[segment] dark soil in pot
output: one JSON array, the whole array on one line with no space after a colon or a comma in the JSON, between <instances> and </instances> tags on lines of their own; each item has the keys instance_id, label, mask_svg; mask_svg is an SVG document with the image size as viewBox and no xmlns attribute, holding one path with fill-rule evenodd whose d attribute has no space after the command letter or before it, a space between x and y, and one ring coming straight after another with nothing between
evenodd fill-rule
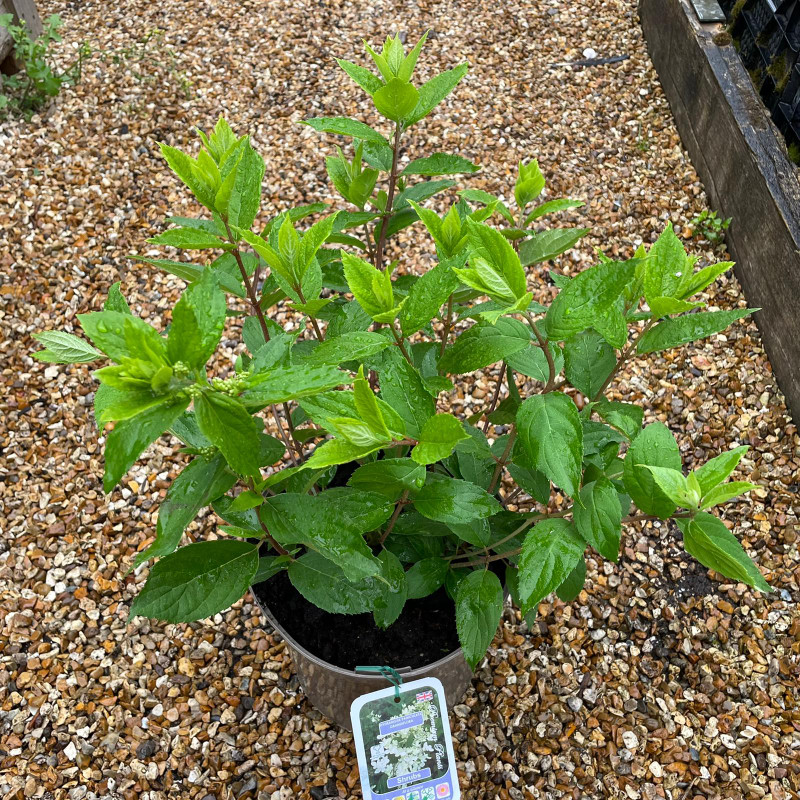
<instances>
[{"instance_id":1,"label":"dark soil in pot","mask_svg":"<svg viewBox=\"0 0 800 800\"><path fill-rule=\"evenodd\" d=\"M443 587L426 598L408 601L397 621L387 631L376 627L372 614L344 615L332 614L322 610L308 601L293 587L286 572L281 572L269 580L251 587L253 591L290 635L303 647L318 657L341 668L352 669L359 665L383 665L418 668L439 660L459 647L453 602Z\"/></svg>"}]
</instances>

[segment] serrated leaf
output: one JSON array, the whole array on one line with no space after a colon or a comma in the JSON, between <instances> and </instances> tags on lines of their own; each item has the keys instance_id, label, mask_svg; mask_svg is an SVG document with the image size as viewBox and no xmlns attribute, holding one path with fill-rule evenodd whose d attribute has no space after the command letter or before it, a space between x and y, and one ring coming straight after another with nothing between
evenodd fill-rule
<instances>
[{"instance_id":1,"label":"serrated leaf","mask_svg":"<svg viewBox=\"0 0 800 800\"><path fill-rule=\"evenodd\" d=\"M573 524L563 519L548 519L536 524L525 536L519 562L519 592L522 612L526 615L567 579L583 555L585 544Z\"/></svg>"},{"instance_id":2,"label":"serrated leaf","mask_svg":"<svg viewBox=\"0 0 800 800\"><path fill-rule=\"evenodd\" d=\"M575 498L580 486L583 455L583 430L577 408L571 398L558 391L527 398L522 404L517 414L517 425L521 443L533 466L545 475L555 484L570 496Z\"/></svg>"},{"instance_id":3,"label":"serrated leaf","mask_svg":"<svg viewBox=\"0 0 800 800\"><path fill-rule=\"evenodd\" d=\"M414 501L415 508L425 517L448 524L467 524L491 516L499 511L501 507L497 500L479 487L466 481L431 474L424 488L419 491Z\"/></svg>"},{"instance_id":4,"label":"serrated leaf","mask_svg":"<svg viewBox=\"0 0 800 800\"><path fill-rule=\"evenodd\" d=\"M241 401L249 408L262 408L268 405L301 398L351 382L352 380L347 374L331 366L325 365L315 366L306 364L289 367L280 367L252 376L250 387L242 394Z\"/></svg>"},{"instance_id":5,"label":"serrated leaf","mask_svg":"<svg viewBox=\"0 0 800 800\"><path fill-rule=\"evenodd\" d=\"M392 341L382 334L366 331L351 331L336 337L328 338L317 346L308 358L306 363L316 365L338 365L348 361L362 362L366 358L379 352L392 345Z\"/></svg>"},{"instance_id":6,"label":"serrated leaf","mask_svg":"<svg viewBox=\"0 0 800 800\"><path fill-rule=\"evenodd\" d=\"M102 352L93 347L86 341L72 334L60 331L47 331L33 334L32 337L46 348L31 355L42 362L67 364L76 363L90 363L104 357Z\"/></svg>"},{"instance_id":7,"label":"serrated leaf","mask_svg":"<svg viewBox=\"0 0 800 800\"><path fill-rule=\"evenodd\" d=\"M565 340L591 326L598 315L606 312L615 302L627 284L634 278L635 264L631 262L604 262L581 272L567 283L561 290L549 308L545 319L548 338L552 340Z\"/></svg>"},{"instance_id":8,"label":"serrated leaf","mask_svg":"<svg viewBox=\"0 0 800 800\"><path fill-rule=\"evenodd\" d=\"M191 367L202 368L214 353L223 332L227 309L224 295L211 271L205 270L198 280L191 284L184 291L174 308L167 343L167 353L172 363L182 362Z\"/></svg>"},{"instance_id":9,"label":"serrated leaf","mask_svg":"<svg viewBox=\"0 0 800 800\"><path fill-rule=\"evenodd\" d=\"M193 459L170 484L165 498L159 507L156 538L146 550L138 554L133 564L137 568L148 559L167 555L177 548L184 530L195 518L200 510L225 493L236 483L236 478L227 468L225 460L220 454L209 460L199 456Z\"/></svg>"},{"instance_id":10,"label":"serrated leaf","mask_svg":"<svg viewBox=\"0 0 800 800\"><path fill-rule=\"evenodd\" d=\"M374 94L383 85L383 81L367 69L344 59L335 59L339 65L356 83L370 95Z\"/></svg>"},{"instance_id":11,"label":"serrated leaf","mask_svg":"<svg viewBox=\"0 0 800 800\"><path fill-rule=\"evenodd\" d=\"M569 603L577 598L584 586L586 573L586 566L585 559L581 558L572 571L562 583L555 590L558 597L565 603Z\"/></svg>"},{"instance_id":12,"label":"serrated leaf","mask_svg":"<svg viewBox=\"0 0 800 800\"><path fill-rule=\"evenodd\" d=\"M624 461L623 477L626 490L638 508L648 514L653 514L663 519L670 517L676 508L676 504L668 498L656 483L653 475L646 466L654 466L680 470L682 465L678 445L667 427L659 422L655 422L645 427L631 444Z\"/></svg>"},{"instance_id":13,"label":"serrated leaf","mask_svg":"<svg viewBox=\"0 0 800 800\"><path fill-rule=\"evenodd\" d=\"M364 123L344 117L322 117L307 120L303 122L318 131L335 134L349 136L379 145L390 147L389 142L379 133Z\"/></svg>"},{"instance_id":14,"label":"serrated leaf","mask_svg":"<svg viewBox=\"0 0 800 800\"><path fill-rule=\"evenodd\" d=\"M441 73L425 83L419 89L419 99L412 113L406 118L405 123L407 127L414 124L426 116L452 91L468 71L468 64L464 63L455 68Z\"/></svg>"},{"instance_id":15,"label":"serrated leaf","mask_svg":"<svg viewBox=\"0 0 800 800\"><path fill-rule=\"evenodd\" d=\"M749 448L748 446L740 446L711 459L694 471L702 492L706 494L729 477Z\"/></svg>"},{"instance_id":16,"label":"serrated leaf","mask_svg":"<svg viewBox=\"0 0 800 800\"><path fill-rule=\"evenodd\" d=\"M461 374L477 370L506 359L513 354L529 346L531 340L528 328L521 322L513 318L501 317L494 325L484 322L479 322L456 339L451 346L447 348L439 363L441 371L450 374Z\"/></svg>"},{"instance_id":17,"label":"serrated leaf","mask_svg":"<svg viewBox=\"0 0 800 800\"><path fill-rule=\"evenodd\" d=\"M116 424L114 428L108 436L105 447L105 468L103 480L104 492L110 492L145 449L172 425L189 404L189 398L180 395L176 397L165 397L160 403Z\"/></svg>"},{"instance_id":18,"label":"serrated leaf","mask_svg":"<svg viewBox=\"0 0 800 800\"><path fill-rule=\"evenodd\" d=\"M648 303L660 297L680 297L682 288L688 284L693 263L687 258L683 245L675 234L671 223L668 223L665 229L650 249L645 263L644 280L644 292Z\"/></svg>"},{"instance_id":19,"label":"serrated leaf","mask_svg":"<svg viewBox=\"0 0 800 800\"><path fill-rule=\"evenodd\" d=\"M414 159L403 169L401 175L413 175L434 176L452 174L473 174L481 169L467 159L461 156L442 153L435 153L430 156Z\"/></svg>"},{"instance_id":20,"label":"serrated leaf","mask_svg":"<svg viewBox=\"0 0 800 800\"><path fill-rule=\"evenodd\" d=\"M194 401L194 411L200 430L222 453L228 463L235 472L242 475L257 475L259 471L259 455L258 430L252 417L241 403L231 396L216 392L206 392L197 396Z\"/></svg>"},{"instance_id":21,"label":"serrated leaf","mask_svg":"<svg viewBox=\"0 0 800 800\"><path fill-rule=\"evenodd\" d=\"M698 312L664 320L642 335L637 344L637 353L646 354L680 346L709 336L725 329L732 323L758 310L754 308L739 310Z\"/></svg>"},{"instance_id":22,"label":"serrated leaf","mask_svg":"<svg viewBox=\"0 0 800 800\"><path fill-rule=\"evenodd\" d=\"M258 568L258 547L246 542L230 540L220 540L191 544L159 560L152 568L144 587L134 600L129 617L142 616L161 619L173 623L193 621L206 618L227 609L247 591Z\"/></svg>"},{"instance_id":23,"label":"serrated leaf","mask_svg":"<svg viewBox=\"0 0 800 800\"><path fill-rule=\"evenodd\" d=\"M148 239L148 243L192 250L199 249L233 249L233 245L210 233L203 230L192 228L172 228L152 238Z\"/></svg>"},{"instance_id":24,"label":"serrated leaf","mask_svg":"<svg viewBox=\"0 0 800 800\"><path fill-rule=\"evenodd\" d=\"M520 245L519 257L524 267L550 260L571 248L584 236L589 232L589 228L569 228L567 229L554 229L540 232L527 239Z\"/></svg>"},{"instance_id":25,"label":"serrated leaf","mask_svg":"<svg viewBox=\"0 0 800 800\"><path fill-rule=\"evenodd\" d=\"M567 340L564 346L565 373L567 380L587 398L593 399L604 385L606 380L616 365L617 359L614 349L595 331L587 330Z\"/></svg>"},{"instance_id":26,"label":"serrated leaf","mask_svg":"<svg viewBox=\"0 0 800 800\"><path fill-rule=\"evenodd\" d=\"M531 211L525 219L524 224L527 227L535 220L545 215L559 212L565 210L582 207L586 204L582 201L564 198L558 198L542 203Z\"/></svg>"},{"instance_id":27,"label":"serrated leaf","mask_svg":"<svg viewBox=\"0 0 800 800\"><path fill-rule=\"evenodd\" d=\"M684 536L684 545L688 553L696 558L701 564L720 573L728 578L739 581L767 593L773 589L765 580L753 562L747 555L739 542L720 520L712 515L704 512L699 512L691 519L678 519L677 523Z\"/></svg>"},{"instance_id":28,"label":"serrated leaf","mask_svg":"<svg viewBox=\"0 0 800 800\"><path fill-rule=\"evenodd\" d=\"M293 585L306 600L332 614L359 614L371 611L382 590L376 582L367 580L351 583L337 565L315 552L308 552L291 563L288 569L288 574Z\"/></svg>"},{"instance_id":29,"label":"serrated leaf","mask_svg":"<svg viewBox=\"0 0 800 800\"><path fill-rule=\"evenodd\" d=\"M392 78L372 95L373 102L379 113L391 120L397 122L407 117L415 108L419 100L419 93L416 88L409 83L398 78Z\"/></svg>"},{"instance_id":30,"label":"serrated leaf","mask_svg":"<svg viewBox=\"0 0 800 800\"><path fill-rule=\"evenodd\" d=\"M735 481L714 487L708 493L704 495L700 507L702 511L725 502L751 490L757 488L756 484L748 482L737 482Z\"/></svg>"},{"instance_id":31,"label":"serrated leaf","mask_svg":"<svg viewBox=\"0 0 800 800\"><path fill-rule=\"evenodd\" d=\"M610 425L621 431L629 440L634 440L641 430L644 413L642 408L634 404L612 401L602 398L594 408L601 418Z\"/></svg>"},{"instance_id":32,"label":"serrated leaf","mask_svg":"<svg viewBox=\"0 0 800 800\"><path fill-rule=\"evenodd\" d=\"M429 596L443 585L449 566L449 562L441 557L429 557L416 562L411 567L406 573L407 591L408 599L419 599Z\"/></svg>"},{"instance_id":33,"label":"serrated leaf","mask_svg":"<svg viewBox=\"0 0 800 800\"><path fill-rule=\"evenodd\" d=\"M458 634L465 657L470 666L474 669L484 656L497 630L503 612L503 589L497 576L489 570L475 570L459 581L456 593L456 621Z\"/></svg>"},{"instance_id":34,"label":"serrated leaf","mask_svg":"<svg viewBox=\"0 0 800 800\"><path fill-rule=\"evenodd\" d=\"M400 498L404 491L415 492L422 488L425 483L426 472L424 466L408 458L397 458L395 459L384 459L368 463L358 467L348 481L348 486L361 490L380 494L393 502Z\"/></svg>"},{"instance_id":35,"label":"serrated leaf","mask_svg":"<svg viewBox=\"0 0 800 800\"><path fill-rule=\"evenodd\" d=\"M424 274L414 284L400 312L399 319L403 335L408 336L420 330L434 318L452 293L459 287L459 281L453 269L464 262L464 256L455 257L438 263L435 267Z\"/></svg>"},{"instance_id":36,"label":"serrated leaf","mask_svg":"<svg viewBox=\"0 0 800 800\"><path fill-rule=\"evenodd\" d=\"M612 482L603 476L596 480L585 484L580 491L579 500L573 507L575 525L578 533L604 557L615 562L619 559L622 511L617 492Z\"/></svg>"},{"instance_id":37,"label":"serrated leaf","mask_svg":"<svg viewBox=\"0 0 800 800\"><path fill-rule=\"evenodd\" d=\"M419 464L425 465L434 463L448 457L453 451L458 442L469 438L462 423L451 414L441 413L432 417L426 422L419 435L418 443L411 452L411 458Z\"/></svg>"}]
</instances>

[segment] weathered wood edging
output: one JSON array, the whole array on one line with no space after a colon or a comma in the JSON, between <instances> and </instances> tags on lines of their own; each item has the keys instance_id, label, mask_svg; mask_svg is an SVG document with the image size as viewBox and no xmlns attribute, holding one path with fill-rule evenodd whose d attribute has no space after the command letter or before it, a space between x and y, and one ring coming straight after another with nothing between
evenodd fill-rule
<instances>
[{"instance_id":1,"label":"weathered wood edging","mask_svg":"<svg viewBox=\"0 0 800 800\"><path fill-rule=\"evenodd\" d=\"M727 234L727 244L737 264L735 270L750 304L764 309L755 316L774 370L795 419L800 419L800 179L793 164L789 161L783 139L769 118L736 51L718 24L700 24L687 0L639 0L641 21L651 57L674 115L679 133L715 209L733 220Z\"/></svg>"}]
</instances>

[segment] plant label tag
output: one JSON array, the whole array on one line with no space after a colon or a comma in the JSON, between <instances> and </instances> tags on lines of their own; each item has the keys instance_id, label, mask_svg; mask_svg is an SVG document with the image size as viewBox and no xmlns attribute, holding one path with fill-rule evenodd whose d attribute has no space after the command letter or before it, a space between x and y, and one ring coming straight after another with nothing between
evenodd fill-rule
<instances>
[{"instance_id":1,"label":"plant label tag","mask_svg":"<svg viewBox=\"0 0 800 800\"><path fill-rule=\"evenodd\" d=\"M441 682L434 678L425 678L399 685L399 701L393 686L357 697L351 705L351 717L364 800L458 800L460 793L444 691Z\"/></svg>"}]
</instances>

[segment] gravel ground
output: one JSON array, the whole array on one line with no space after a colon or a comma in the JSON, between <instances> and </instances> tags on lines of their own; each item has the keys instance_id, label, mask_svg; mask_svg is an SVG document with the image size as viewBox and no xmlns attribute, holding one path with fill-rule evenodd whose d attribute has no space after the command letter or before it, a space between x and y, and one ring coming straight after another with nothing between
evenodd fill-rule
<instances>
[{"instance_id":1,"label":"gravel ground","mask_svg":"<svg viewBox=\"0 0 800 800\"><path fill-rule=\"evenodd\" d=\"M0 797L260 799L360 797L352 739L312 710L300 691L284 644L264 626L249 596L228 614L185 627L126 618L128 603L145 573L125 575L134 554L153 533L155 509L183 459L169 440L156 444L109 498L101 494L101 450L90 411L93 386L88 369L40 365L29 358L31 332L44 328L75 329L75 313L99 308L108 286L122 274L124 291L139 314L161 326L182 285L128 260L170 213L195 211L157 155L156 139L185 146L192 125L210 126L222 111L240 131L250 131L267 164L265 214L329 194L319 147L332 144L295 123L306 116L356 112L357 90L334 68L333 55L361 60L360 36L376 41L387 31L406 30L411 41L430 26L429 62L444 69L467 57L473 68L453 99L427 121L408 148L456 150L484 165L471 185L507 193L516 160L538 155L554 197L568 194L588 201L571 221L588 221L594 233L558 265L568 273L588 265L596 245L624 256L672 220L680 231L707 202L684 151L646 52L631 0L502 3L491 15L477 0L418 0L412 3L289 0L69 2L44 1L41 10L66 19L64 55L85 37L96 50L81 85L64 93L40 119L0 125L0 228L8 233L0 245L3 405L0 435L5 462L0 470ZM797 507L798 439L752 321L696 346L633 364L616 382L620 397L640 399L677 434L689 465L742 442L753 446L739 473L760 485L751 497L724 512L777 590L767 596L715 579L685 555L671 526L649 525L628 530L620 566L590 562L586 588L573 604L545 604L532 631L508 608L502 630L452 721L465 798L797 798L800 794L800 635ZM621 63L578 70L554 65L577 58L590 46L601 56L630 55ZM736 280L723 277L714 288L719 308L745 304ZM451 399L457 413L481 399L491 384L487 375ZM208 517L189 530L193 537L212 527Z\"/></svg>"}]
</instances>

